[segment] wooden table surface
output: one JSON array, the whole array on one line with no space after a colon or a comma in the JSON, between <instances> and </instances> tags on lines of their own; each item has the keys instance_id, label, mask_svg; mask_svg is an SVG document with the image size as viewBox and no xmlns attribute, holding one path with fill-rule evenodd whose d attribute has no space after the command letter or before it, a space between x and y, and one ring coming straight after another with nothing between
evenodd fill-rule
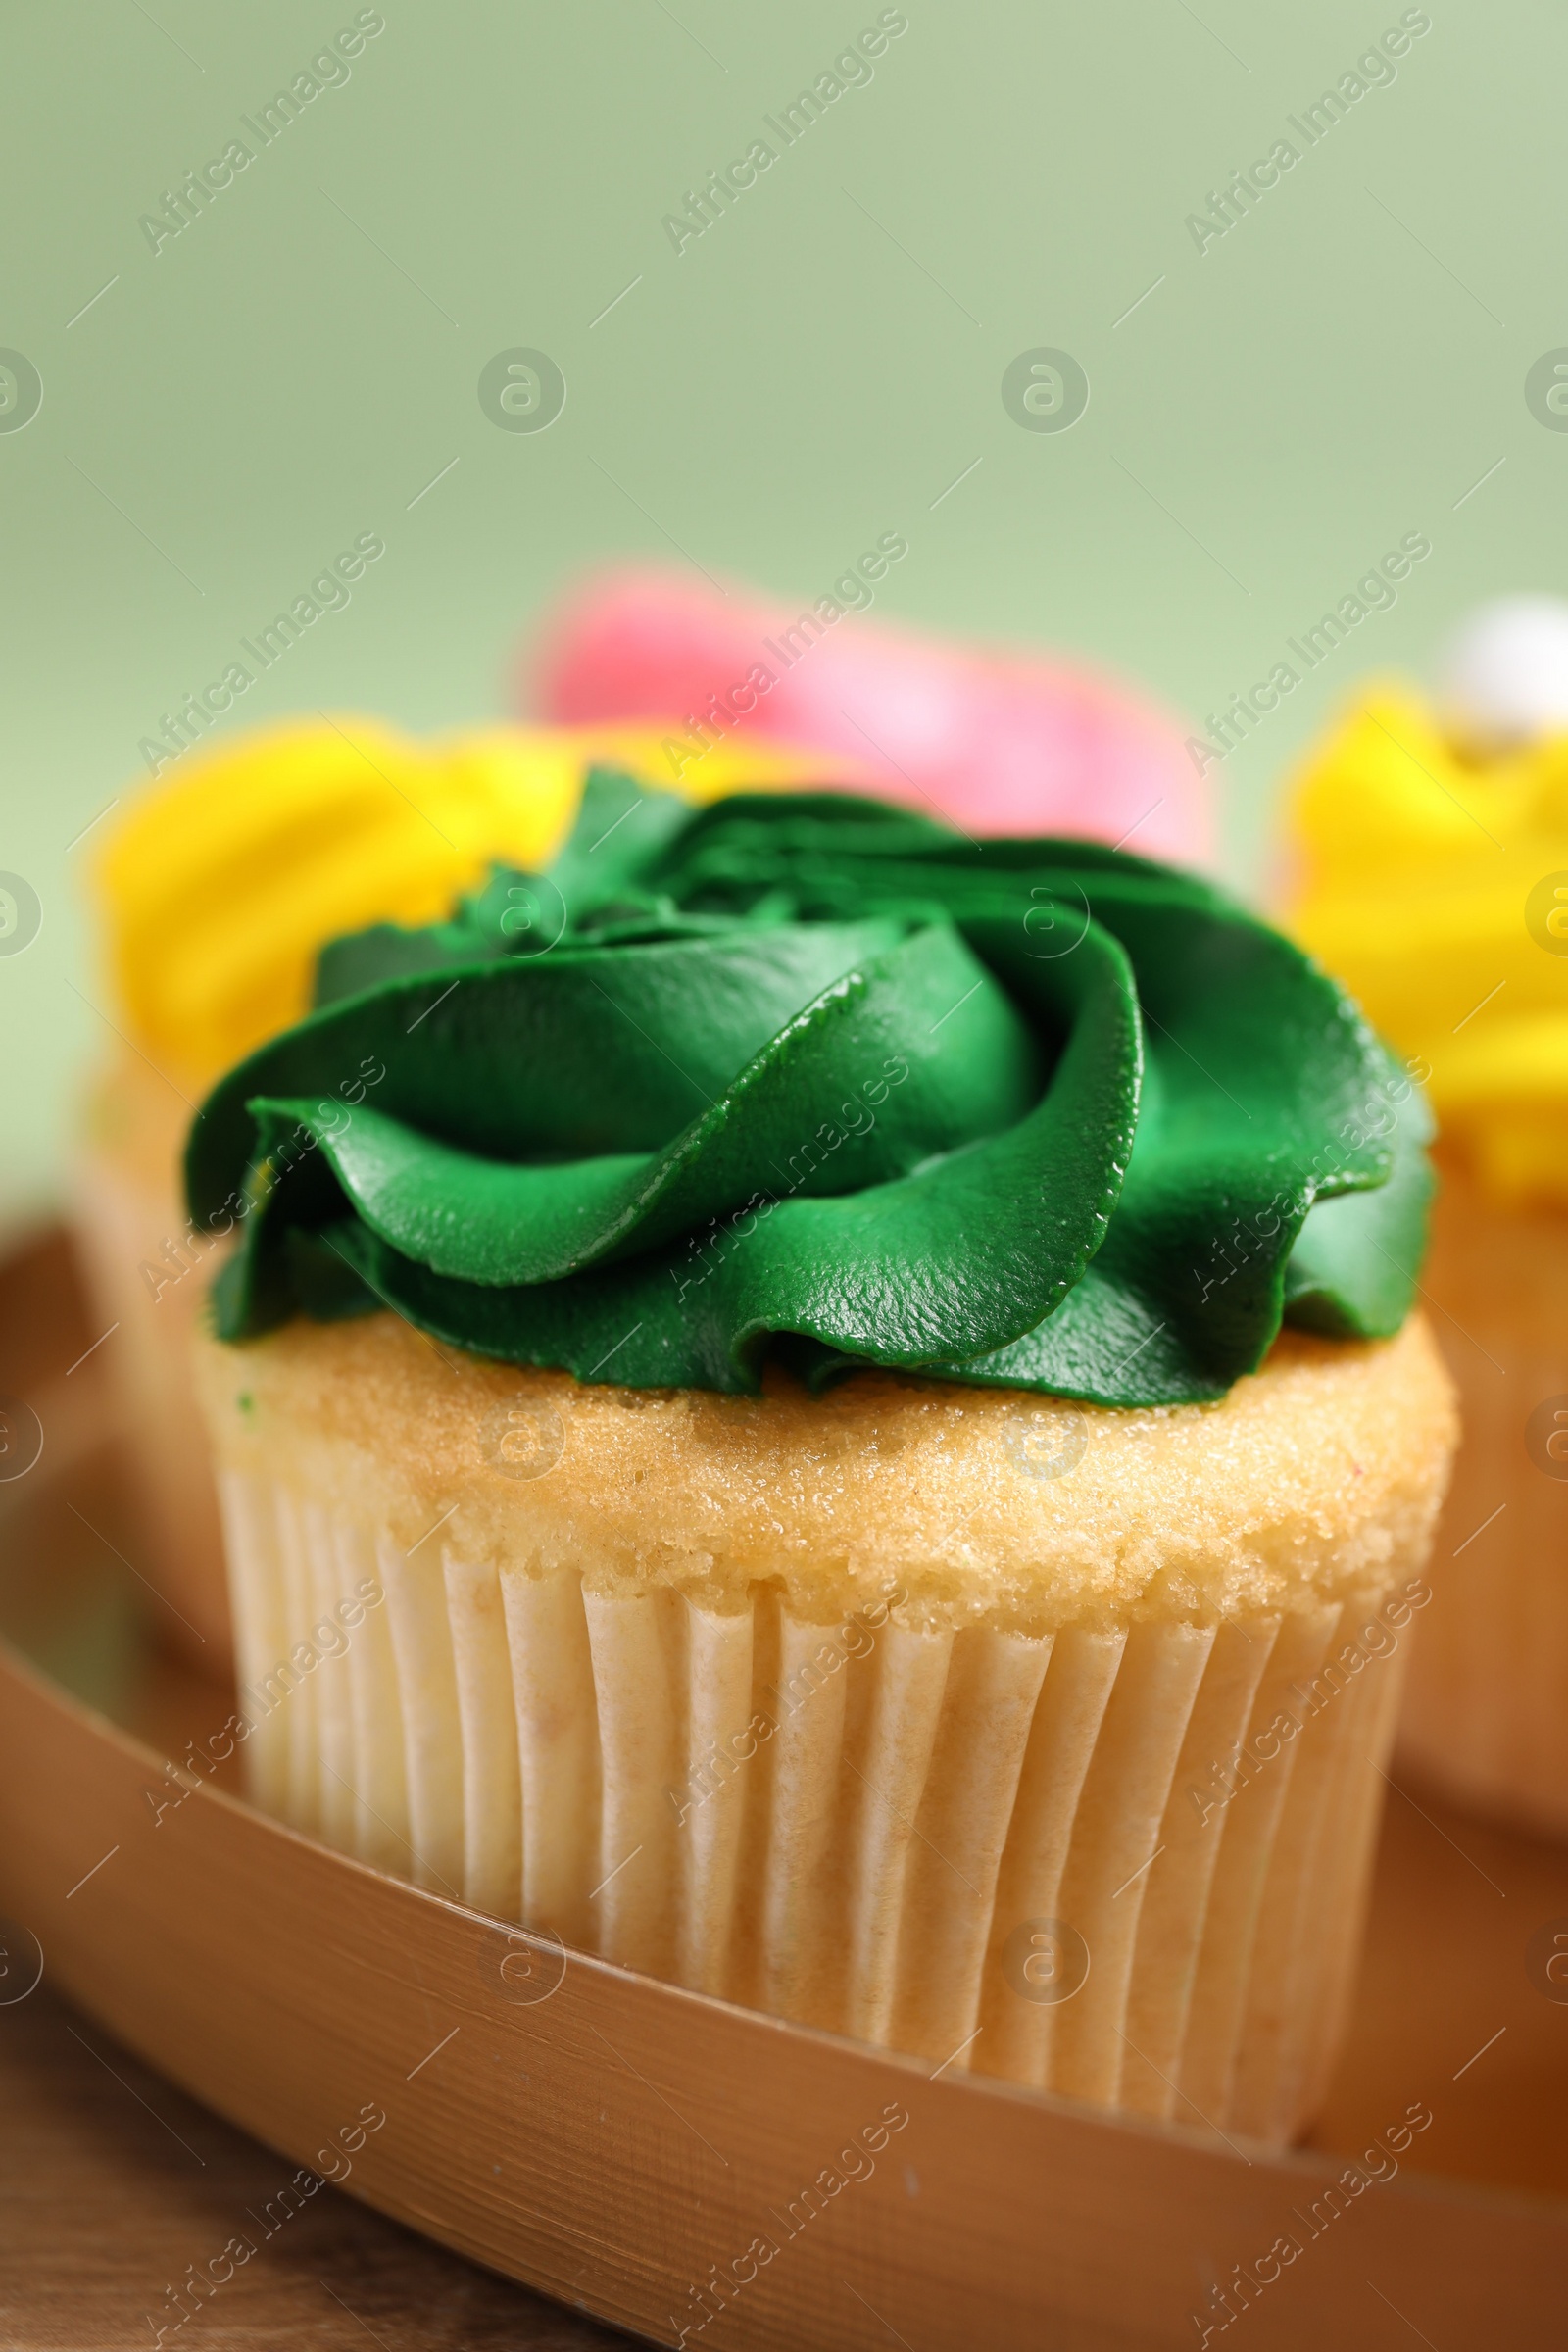
<instances>
[{"instance_id":1,"label":"wooden table surface","mask_svg":"<svg viewBox=\"0 0 1568 2352\"><path fill-rule=\"evenodd\" d=\"M153 2344L159 2323L172 2352L597 2352L632 2341L451 2254L326 2186L267 2242L211 2303L180 2326L165 2291L226 2240L291 2178L294 2167L183 2094L43 1987L0 2010L0 2342L7 2352L126 2352Z\"/></svg>"}]
</instances>

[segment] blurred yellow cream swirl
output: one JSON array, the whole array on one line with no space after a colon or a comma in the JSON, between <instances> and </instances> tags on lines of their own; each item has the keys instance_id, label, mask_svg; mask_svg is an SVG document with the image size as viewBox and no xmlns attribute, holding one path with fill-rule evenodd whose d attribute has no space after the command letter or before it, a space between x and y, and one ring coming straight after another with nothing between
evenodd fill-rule
<instances>
[{"instance_id":1,"label":"blurred yellow cream swirl","mask_svg":"<svg viewBox=\"0 0 1568 2352\"><path fill-rule=\"evenodd\" d=\"M345 715L253 733L181 768L139 796L107 835L92 866L120 1015L135 1044L168 1072L203 1085L306 1010L315 957L327 939L379 920L434 921L497 860L534 869L549 863L568 829L589 764L623 764L643 779L705 800L739 788L852 780L847 761L776 746L755 749L717 744L673 786L661 728L491 729L419 742L368 717Z\"/></svg>"},{"instance_id":2,"label":"blurred yellow cream swirl","mask_svg":"<svg viewBox=\"0 0 1568 2352\"><path fill-rule=\"evenodd\" d=\"M1310 757L1294 789L1288 824L1293 863L1285 924L1358 999L1373 1022L1399 1050L1424 1061L1444 1139L1464 1155L1494 1198L1509 1203L1537 1200L1568 1205L1568 734L1545 737L1504 754L1474 758L1453 742L1412 691L1390 685L1367 693Z\"/></svg>"}]
</instances>

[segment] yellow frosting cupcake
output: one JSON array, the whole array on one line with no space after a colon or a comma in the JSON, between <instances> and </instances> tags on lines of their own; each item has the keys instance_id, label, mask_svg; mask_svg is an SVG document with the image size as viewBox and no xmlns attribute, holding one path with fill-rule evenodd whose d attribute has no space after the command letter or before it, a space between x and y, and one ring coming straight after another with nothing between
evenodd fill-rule
<instances>
[{"instance_id":1,"label":"yellow frosting cupcake","mask_svg":"<svg viewBox=\"0 0 1568 2352\"><path fill-rule=\"evenodd\" d=\"M1412 1662L1400 1736L1405 1758L1460 1800L1568 1834L1568 1462L1561 1433L1568 1428L1568 731L1485 742L1446 728L1409 689L1371 691L1311 755L1291 802L1290 836L1295 865L1286 924L1345 982L1427 1084L1441 1122L1443 1180L1425 1287L1462 1397L1465 1434L1435 1553L1435 1598Z\"/></svg>"},{"instance_id":2,"label":"yellow frosting cupcake","mask_svg":"<svg viewBox=\"0 0 1568 2352\"><path fill-rule=\"evenodd\" d=\"M106 833L91 867L111 987L104 1016L120 1041L91 1083L74 1177L79 1250L102 1327L113 1334L106 1358L132 1445L170 1633L221 1672L229 1643L217 1514L188 1372L190 1326L211 1266L213 1244L192 1234L179 1203L177 1157L195 1101L218 1073L307 1010L317 954L327 939L376 921L429 921L499 862L538 870L569 830L590 765L617 765L692 798L850 777L847 762L776 746L756 751L716 745L683 784L672 785L660 730L493 728L420 742L368 717L348 714L287 723L185 760L134 800Z\"/></svg>"},{"instance_id":3,"label":"yellow frosting cupcake","mask_svg":"<svg viewBox=\"0 0 1568 2352\"><path fill-rule=\"evenodd\" d=\"M1565 732L1490 759L1466 753L1411 692L1392 687L1367 695L1311 756L1296 789L1290 829L1296 858L1287 918L1298 937L1350 988L1382 1034L1420 1062L1447 1148L1470 1163L1494 1201L1568 1204L1568 742Z\"/></svg>"}]
</instances>

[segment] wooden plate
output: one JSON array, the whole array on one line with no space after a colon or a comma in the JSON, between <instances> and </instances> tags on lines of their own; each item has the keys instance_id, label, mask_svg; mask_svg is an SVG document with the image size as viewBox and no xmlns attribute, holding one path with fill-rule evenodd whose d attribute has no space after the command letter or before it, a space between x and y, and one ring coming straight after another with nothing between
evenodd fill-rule
<instances>
[{"instance_id":1,"label":"wooden plate","mask_svg":"<svg viewBox=\"0 0 1568 2352\"><path fill-rule=\"evenodd\" d=\"M302 2203L319 2177L491 2267L655 2340L741 2347L1096 2352L1236 2339L1250 2347L1535 2346L1563 2340L1568 2302L1568 2008L1545 1966L1568 1920L1568 1861L1560 1850L1459 1820L1419 1791L1391 1796L1370 1937L1347 2057L1315 2149L1283 2159L1193 2130L1113 2122L1064 2100L959 2077L700 1997L525 1936L317 1846L252 1811L228 1788L177 1779L185 1740L222 1723L229 1694L173 1665L156 1644L157 1577L126 1511L109 1411L63 1237L54 1234L0 1265L0 1392L35 1412L45 1441L36 1466L0 1486L0 1905L8 1915L0 1997L21 1997L34 1967L150 2063L294 2161ZM1432 2119L1402 2148L1389 2133L1413 2110Z\"/></svg>"}]
</instances>

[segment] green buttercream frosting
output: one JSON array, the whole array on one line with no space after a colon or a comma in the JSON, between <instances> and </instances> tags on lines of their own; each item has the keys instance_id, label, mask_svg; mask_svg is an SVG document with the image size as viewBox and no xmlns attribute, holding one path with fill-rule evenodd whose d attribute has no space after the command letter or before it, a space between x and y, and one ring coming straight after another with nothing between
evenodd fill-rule
<instances>
[{"instance_id":1,"label":"green buttercream frosting","mask_svg":"<svg viewBox=\"0 0 1568 2352\"><path fill-rule=\"evenodd\" d=\"M1425 1106L1346 995L1300 952L1204 881L1081 840L970 840L890 806L835 795L739 796L699 810L612 774L593 776L572 838L548 877L501 871L447 923L420 932L382 926L333 944L321 957L315 1011L228 1073L197 1115L186 1156L192 1217L244 1235L215 1293L220 1335L238 1342L300 1312L323 1319L388 1306L440 1341L489 1356L625 1385L755 1391L769 1356L815 1385L864 1365L1128 1405L1213 1400L1263 1358L1283 1320L1348 1339L1392 1334L1410 1307L1431 1190Z\"/></svg>"}]
</instances>

